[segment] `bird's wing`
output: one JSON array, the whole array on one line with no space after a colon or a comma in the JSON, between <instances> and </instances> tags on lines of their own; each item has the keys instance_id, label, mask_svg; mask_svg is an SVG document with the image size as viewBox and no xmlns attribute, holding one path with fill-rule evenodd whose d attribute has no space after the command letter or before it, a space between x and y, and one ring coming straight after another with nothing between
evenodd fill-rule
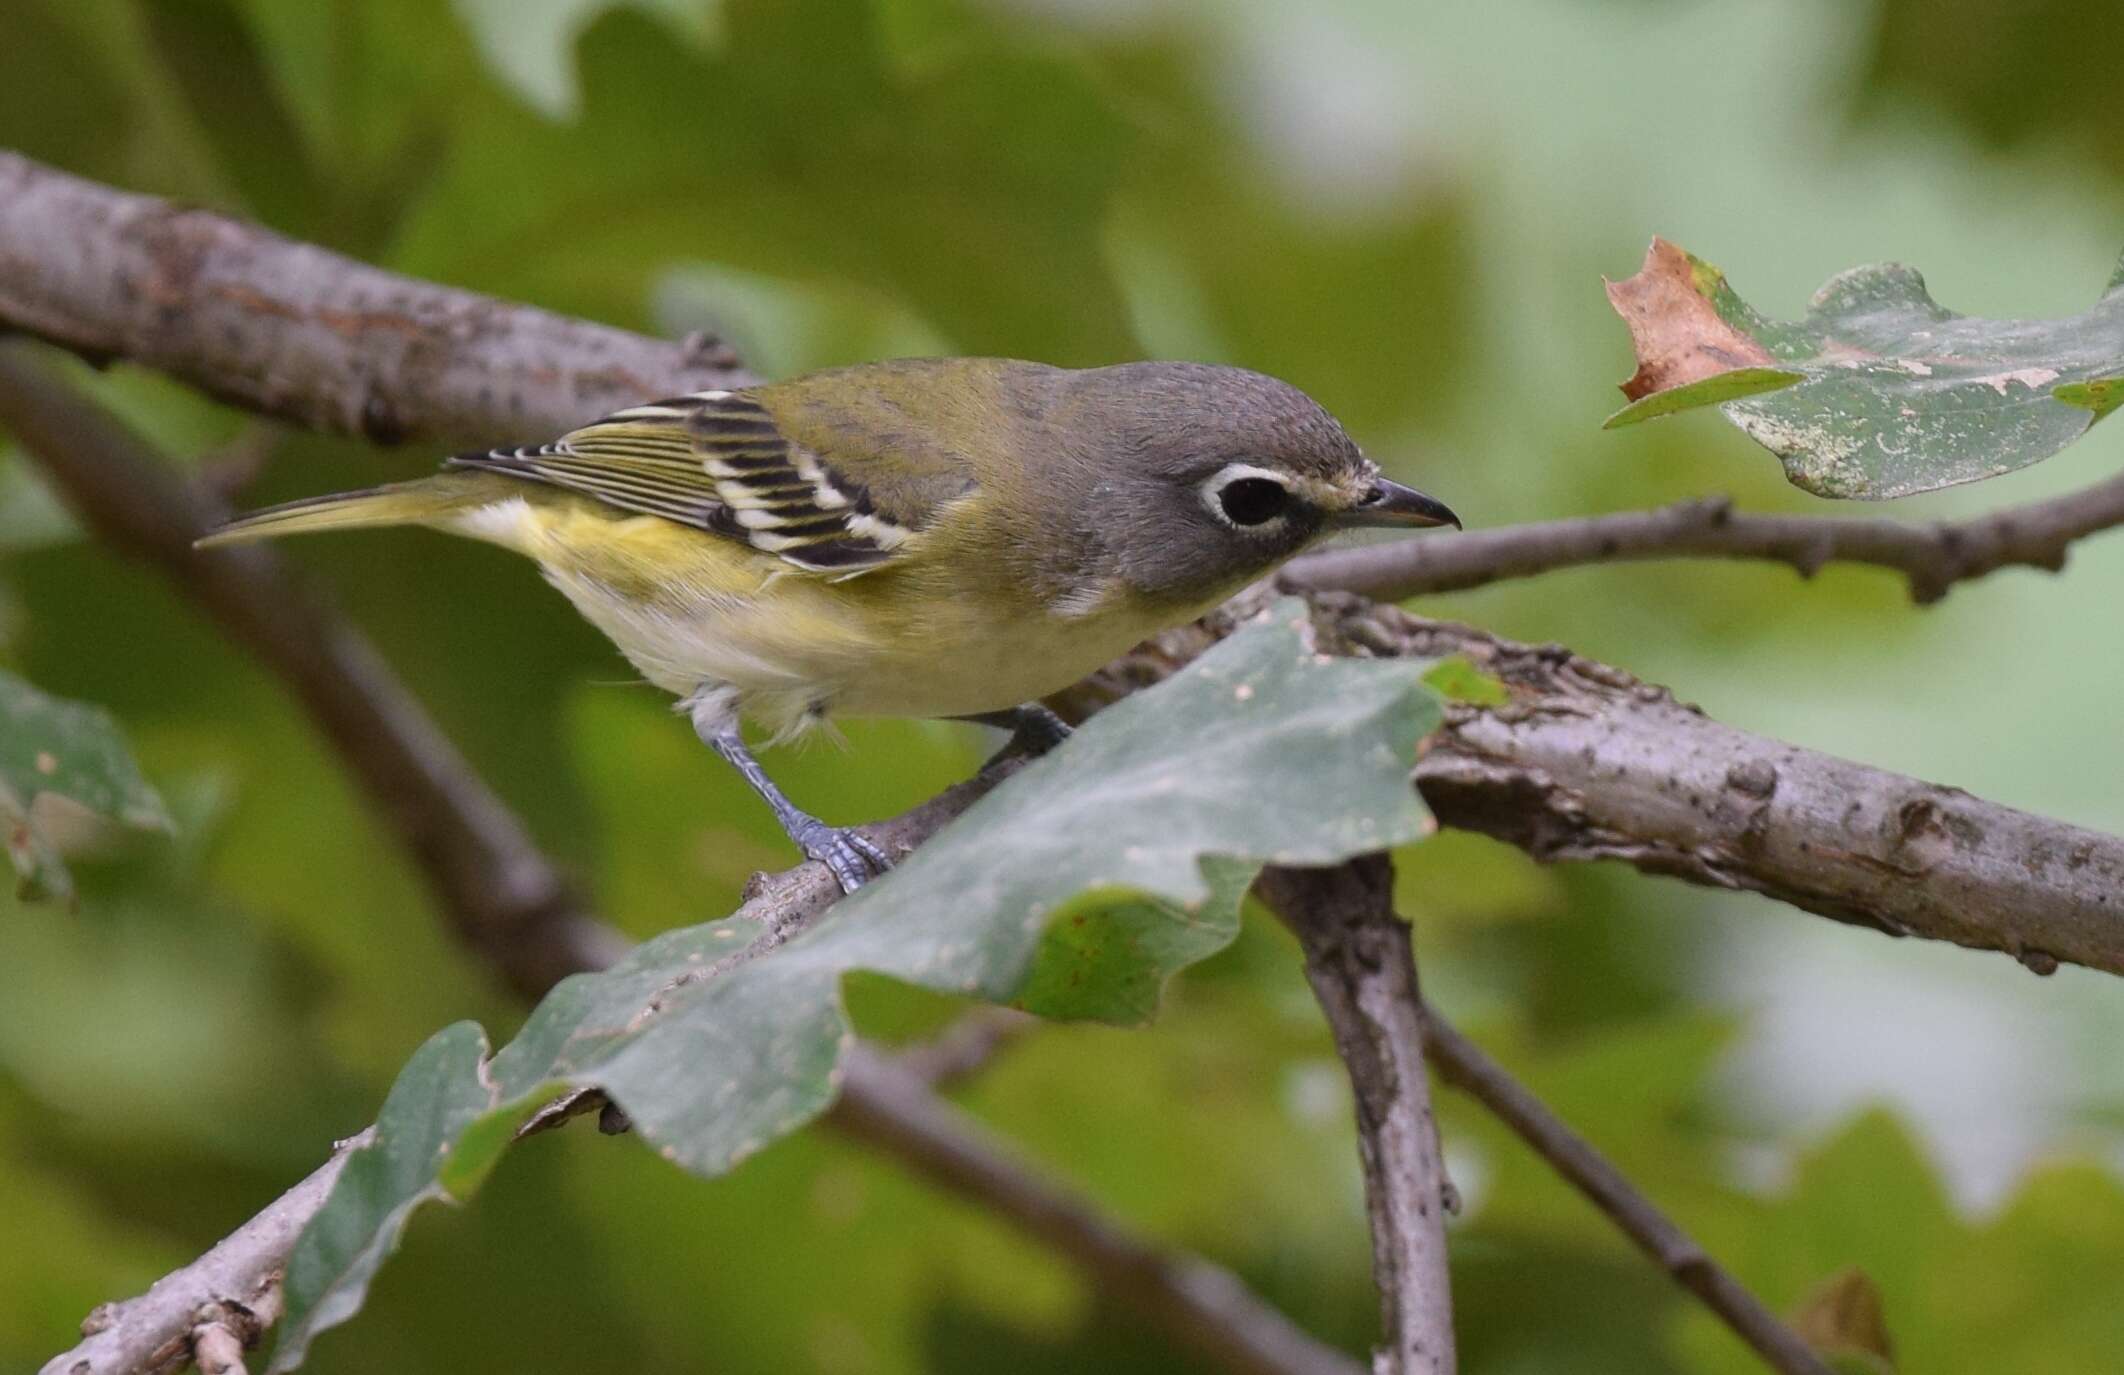
<instances>
[{"instance_id":1,"label":"bird's wing","mask_svg":"<svg viewBox=\"0 0 2124 1375\"><path fill-rule=\"evenodd\" d=\"M920 522L879 512L866 486L826 458L791 440L758 401L744 391L711 391L621 410L543 446L462 455L446 460L446 467L479 469L563 487L624 510L652 515L748 544L803 571L847 577L886 565L918 534Z\"/></svg>"}]
</instances>

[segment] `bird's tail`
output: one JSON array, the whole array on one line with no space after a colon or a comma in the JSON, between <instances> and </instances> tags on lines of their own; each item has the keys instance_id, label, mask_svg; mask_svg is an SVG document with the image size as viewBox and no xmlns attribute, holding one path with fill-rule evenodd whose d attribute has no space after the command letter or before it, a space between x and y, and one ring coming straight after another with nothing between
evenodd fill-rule
<instances>
[{"instance_id":1,"label":"bird's tail","mask_svg":"<svg viewBox=\"0 0 2124 1375\"><path fill-rule=\"evenodd\" d=\"M494 478L487 474L447 473L407 482L295 500L241 515L195 542L198 548L236 544L307 532L408 524L441 525L494 499Z\"/></svg>"}]
</instances>

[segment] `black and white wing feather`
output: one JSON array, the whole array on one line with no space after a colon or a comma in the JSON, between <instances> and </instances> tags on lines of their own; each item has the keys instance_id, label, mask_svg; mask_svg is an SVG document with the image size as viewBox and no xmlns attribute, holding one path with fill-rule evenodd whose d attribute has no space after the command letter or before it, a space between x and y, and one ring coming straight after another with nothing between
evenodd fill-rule
<instances>
[{"instance_id":1,"label":"black and white wing feather","mask_svg":"<svg viewBox=\"0 0 2124 1375\"><path fill-rule=\"evenodd\" d=\"M622 410L542 446L462 455L447 460L445 467L479 469L562 487L627 511L651 515L738 540L805 571L852 576L888 563L913 532L877 512L866 488L783 434L770 414L743 391L712 391Z\"/></svg>"}]
</instances>

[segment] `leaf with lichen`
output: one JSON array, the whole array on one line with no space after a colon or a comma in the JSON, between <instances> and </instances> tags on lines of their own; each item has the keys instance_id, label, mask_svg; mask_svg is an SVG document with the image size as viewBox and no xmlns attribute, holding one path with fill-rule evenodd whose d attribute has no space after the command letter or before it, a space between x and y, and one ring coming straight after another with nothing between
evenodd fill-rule
<instances>
[{"instance_id":1,"label":"leaf with lichen","mask_svg":"<svg viewBox=\"0 0 2124 1375\"><path fill-rule=\"evenodd\" d=\"M2064 448L2124 400L2124 265L2090 311L2056 320L1988 320L1959 315L1934 303L1917 271L1893 264L1856 268L1836 276L1816 294L1802 322L1774 322L1749 307L1718 270L1664 240L1655 239L1638 275L1607 285L1611 302L1630 328L1640 367L1621 388L1632 403L1608 419L1611 427L1711 404L1782 460L1789 481L1821 497L1887 499L1987 478L2031 465Z\"/></svg>"},{"instance_id":2,"label":"leaf with lichen","mask_svg":"<svg viewBox=\"0 0 2124 1375\"><path fill-rule=\"evenodd\" d=\"M143 829L169 829L170 820L157 793L142 778L110 716L99 708L50 697L15 676L0 671L0 823L6 826L6 847L17 874L20 897L72 896L72 883L50 831L65 809Z\"/></svg>"},{"instance_id":3,"label":"leaf with lichen","mask_svg":"<svg viewBox=\"0 0 2124 1375\"><path fill-rule=\"evenodd\" d=\"M287 1270L287 1319L272 1370L294 1369L316 1333L351 1316L419 1203L470 1194L529 1111L561 1090L598 1089L625 1110L641 1138L666 1159L700 1175L715 1175L810 1120L832 1100L839 1058L853 1035L839 996L843 976L865 970L937 991L1013 1004L1051 1017L1133 1022L1148 1017L1168 976L1230 944L1241 898L1263 863L1322 864L1420 839L1433 825L1408 782L1419 739L1442 718L1417 662L1324 660L1305 643L1303 604L1287 600L1167 681L1104 710L1061 748L1026 767L884 876L841 902L814 926L758 959L725 960L758 937L754 923L734 918L659 935L606 972L567 979L550 992L512 1042L488 1059L479 1029L464 1023L438 1034L400 1074L370 1147L356 1153L324 1208L297 1242Z\"/></svg>"}]
</instances>

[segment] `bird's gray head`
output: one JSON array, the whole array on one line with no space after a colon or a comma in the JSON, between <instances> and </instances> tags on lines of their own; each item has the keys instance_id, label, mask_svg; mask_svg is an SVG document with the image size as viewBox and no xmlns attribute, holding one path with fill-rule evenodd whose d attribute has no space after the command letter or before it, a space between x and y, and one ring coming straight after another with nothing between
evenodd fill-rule
<instances>
[{"instance_id":1,"label":"bird's gray head","mask_svg":"<svg viewBox=\"0 0 2124 1375\"><path fill-rule=\"evenodd\" d=\"M1333 417L1303 392L1275 378L1236 368L1191 363L1143 362L1072 373L1055 400L1088 490L1081 500L1082 533L1114 574L1141 595L1189 605L1214 600L1271 569L1326 532L1361 525L1433 526L1460 523L1444 504L1382 477Z\"/></svg>"}]
</instances>

